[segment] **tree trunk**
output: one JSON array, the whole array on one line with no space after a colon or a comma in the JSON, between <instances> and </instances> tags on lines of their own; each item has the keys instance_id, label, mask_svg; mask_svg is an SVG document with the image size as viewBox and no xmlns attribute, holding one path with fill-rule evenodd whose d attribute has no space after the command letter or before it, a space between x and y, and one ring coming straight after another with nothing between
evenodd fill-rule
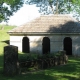
<instances>
[{"instance_id":1,"label":"tree trunk","mask_svg":"<svg viewBox=\"0 0 80 80\"><path fill-rule=\"evenodd\" d=\"M54 15L54 10L52 5L52 1L50 0L49 0L49 4L52 10L52 11Z\"/></svg>"},{"instance_id":2,"label":"tree trunk","mask_svg":"<svg viewBox=\"0 0 80 80\"><path fill-rule=\"evenodd\" d=\"M56 7L56 13L54 14L58 14L58 2L60 1L57 0Z\"/></svg>"},{"instance_id":3,"label":"tree trunk","mask_svg":"<svg viewBox=\"0 0 80 80\"><path fill-rule=\"evenodd\" d=\"M59 1L57 0L56 5L56 10L55 14L58 14L58 7L59 3L58 5ZM54 10L52 5L52 1L50 0L49 0L49 4L53 12L54 15Z\"/></svg>"}]
</instances>

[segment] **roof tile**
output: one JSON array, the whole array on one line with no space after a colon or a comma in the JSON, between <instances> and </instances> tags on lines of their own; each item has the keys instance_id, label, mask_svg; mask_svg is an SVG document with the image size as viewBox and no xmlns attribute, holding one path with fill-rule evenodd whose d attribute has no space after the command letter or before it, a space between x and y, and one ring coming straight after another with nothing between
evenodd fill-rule
<instances>
[{"instance_id":1,"label":"roof tile","mask_svg":"<svg viewBox=\"0 0 80 80\"><path fill-rule=\"evenodd\" d=\"M37 18L34 20L32 20L32 21L25 24L19 27L12 29L14 30L9 31L9 33L13 33L18 32L16 33L23 32L31 32L29 33L35 32L33 33L38 32L44 32L49 33L47 32L51 33L49 32L54 33L69 33L80 32L80 23L78 22L72 17L68 15L49 15L47 16L41 16Z\"/></svg>"}]
</instances>

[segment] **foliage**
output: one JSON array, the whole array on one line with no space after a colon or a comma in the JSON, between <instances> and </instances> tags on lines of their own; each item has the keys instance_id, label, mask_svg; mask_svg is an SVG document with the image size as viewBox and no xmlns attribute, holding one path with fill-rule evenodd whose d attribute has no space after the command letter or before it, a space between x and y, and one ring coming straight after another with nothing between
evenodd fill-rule
<instances>
[{"instance_id":1,"label":"foliage","mask_svg":"<svg viewBox=\"0 0 80 80\"><path fill-rule=\"evenodd\" d=\"M26 53L20 54L19 52L19 61L24 61L24 62L28 60L33 60L37 59L38 54L32 53Z\"/></svg>"},{"instance_id":2,"label":"foliage","mask_svg":"<svg viewBox=\"0 0 80 80\"><path fill-rule=\"evenodd\" d=\"M20 9L20 8L23 4L23 0L0 0L0 22L9 20L9 18L12 14L13 16L13 13Z\"/></svg>"},{"instance_id":3,"label":"foliage","mask_svg":"<svg viewBox=\"0 0 80 80\"><path fill-rule=\"evenodd\" d=\"M37 7L41 7L40 8L39 12L42 14L65 14L66 13L67 14L73 12L71 13L75 13L74 16L78 16L77 17L77 19L80 13L80 9L79 11L80 7L80 0L26 0L26 3L31 5L32 4L36 4ZM76 14L77 15L75 15L75 14Z\"/></svg>"},{"instance_id":4,"label":"foliage","mask_svg":"<svg viewBox=\"0 0 80 80\"><path fill-rule=\"evenodd\" d=\"M59 52L54 53L50 54L51 53L46 54L42 54L34 53L19 53L19 61L26 62L24 61L31 60L29 61L33 60L42 59L52 58L56 57L63 56L63 53L59 51Z\"/></svg>"}]
</instances>

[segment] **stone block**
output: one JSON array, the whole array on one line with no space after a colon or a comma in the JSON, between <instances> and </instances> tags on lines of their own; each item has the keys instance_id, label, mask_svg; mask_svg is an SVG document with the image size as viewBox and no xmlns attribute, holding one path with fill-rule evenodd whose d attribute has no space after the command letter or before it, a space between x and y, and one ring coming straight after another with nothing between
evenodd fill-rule
<instances>
[{"instance_id":1,"label":"stone block","mask_svg":"<svg viewBox=\"0 0 80 80\"><path fill-rule=\"evenodd\" d=\"M11 46L5 46L4 49L4 74L10 76L10 75L14 75L17 74L18 70L18 65L17 67L18 59L18 47L10 45Z\"/></svg>"}]
</instances>

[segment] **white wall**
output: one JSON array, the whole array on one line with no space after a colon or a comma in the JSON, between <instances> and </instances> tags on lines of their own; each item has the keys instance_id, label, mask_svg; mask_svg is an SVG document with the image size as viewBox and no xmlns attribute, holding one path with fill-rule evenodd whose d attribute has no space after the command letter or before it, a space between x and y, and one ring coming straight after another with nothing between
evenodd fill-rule
<instances>
[{"instance_id":1,"label":"white wall","mask_svg":"<svg viewBox=\"0 0 80 80\"><path fill-rule=\"evenodd\" d=\"M73 55L80 56L80 35L75 35L73 36L72 37L72 46L73 48L72 47Z\"/></svg>"},{"instance_id":2,"label":"white wall","mask_svg":"<svg viewBox=\"0 0 80 80\"><path fill-rule=\"evenodd\" d=\"M21 51L22 51L22 40L23 36L10 36L10 45L13 45L18 46L18 50Z\"/></svg>"},{"instance_id":3,"label":"white wall","mask_svg":"<svg viewBox=\"0 0 80 80\"><path fill-rule=\"evenodd\" d=\"M30 52L32 53L33 52L38 53L36 52L41 53L42 53L42 41L44 37L48 37L50 40L50 52L53 53L57 51L63 50L63 46L64 48L63 43L65 37L70 37L72 40L72 54L75 55L80 55L80 39L79 35L49 35L45 36L47 35L43 36L45 35L37 36L38 35L34 36L25 36L29 38L30 48ZM18 48L21 52L22 50L22 41L23 37L26 37L24 36L20 35L22 36L10 36L10 45L14 45L19 47Z\"/></svg>"}]
</instances>

